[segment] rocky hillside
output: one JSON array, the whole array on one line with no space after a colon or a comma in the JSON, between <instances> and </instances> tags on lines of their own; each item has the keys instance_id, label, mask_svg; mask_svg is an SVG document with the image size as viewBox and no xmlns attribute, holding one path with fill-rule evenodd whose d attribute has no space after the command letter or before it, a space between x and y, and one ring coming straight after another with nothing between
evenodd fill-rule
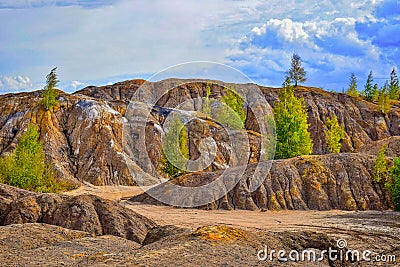
<instances>
[{"instance_id":1,"label":"rocky hillside","mask_svg":"<svg viewBox=\"0 0 400 267\"><path fill-rule=\"evenodd\" d=\"M225 209L230 210L235 209L258 210L283 210L287 209L296 210L328 210L332 209L351 210L367 210L371 209L378 210L387 209L391 207L389 195L383 185L373 182L371 170L375 160L375 156L358 154L344 153L319 156L303 156L286 160L276 160L261 186L253 192L248 188L256 167L255 163L249 166L235 187L220 199L201 208L208 209ZM175 180L174 183L187 187L193 187L212 182L220 176L222 171L204 174L189 174ZM181 194L180 190L165 183L150 189L150 195L169 194L167 195ZM131 201L163 205L146 193L132 197ZM226 177L235 176L236 171L232 170ZM263 166L259 166L263 173ZM191 199L188 194L187 199Z\"/></svg>"},{"instance_id":2,"label":"rocky hillside","mask_svg":"<svg viewBox=\"0 0 400 267\"><path fill-rule=\"evenodd\" d=\"M30 122L38 124L41 134L40 138L44 145L46 155L54 164L59 177L73 181L85 181L98 185L115 184L130 185L134 184L127 165L131 164L132 168L136 167L134 162L129 161L122 152L122 131L124 119L120 111L111 108L107 102L99 99L95 99L82 95L69 95L62 92L59 97L59 104L53 112L45 112L38 103L40 92L13 94L0 96L0 150L2 155L13 150ZM137 175L141 175L141 170L137 166ZM143 176L148 175L143 172Z\"/></svg>"},{"instance_id":3,"label":"rocky hillside","mask_svg":"<svg viewBox=\"0 0 400 267\"><path fill-rule=\"evenodd\" d=\"M97 185L134 185L137 179L147 181L151 184L160 180L158 167L162 148L160 139L164 133L162 126L166 114L183 103L195 109L207 94L207 81L169 79L149 84L149 89L144 91L144 98L157 100L149 118L144 118L147 122L144 137L132 132L125 140L132 149L129 153L125 151L122 144L126 111L133 95L144 82L143 80L133 80L102 87L88 87L71 95L60 92L59 103L53 112L45 112L38 104L40 92L0 95L0 154L4 155L13 150L30 121L39 126L47 157L54 163L59 178L77 182L87 182ZM314 156L308 159L294 159L275 161L272 168L263 186L252 195L244 194L246 189L242 183L224 199L210 206L215 207L255 209L257 208L282 209L329 209L333 208L350 209L379 209L388 207L384 190L371 182L371 169L375 157L362 154L375 154L382 143L389 143L390 156L397 156L400 131L400 108L395 107L386 115L379 112L376 105L344 94L327 92L317 88L309 88L299 87L295 94L304 98L308 109L311 136L314 142L314 154L326 154L326 147L324 137L325 121L329 116L336 115L345 128L345 138L341 152L357 152L362 153L324 156ZM239 134L248 136L250 146L239 155L232 155L233 146L230 142L227 133L221 125L209 118L200 118L193 120L187 125L189 133L189 157L196 159L205 148L210 152L215 150L215 158L202 175L198 173L186 176L189 187L192 179L207 180L233 164L232 158L244 159L248 164L257 163L260 153L260 137L259 128L254 114L248 109L245 123L246 129ZM278 100L276 88L259 87L271 107ZM225 94L223 83L215 81L211 87L211 97L218 98ZM145 138L146 148L150 161L146 160L141 152L140 143L141 138ZM253 85L236 85L249 94ZM199 162L201 167L208 162L206 158ZM166 88L175 88L165 94Z\"/></svg>"},{"instance_id":4,"label":"rocky hillside","mask_svg":"<svg viewBox=\"0 0 400 267\"><path fill-rule=\"evenodd\" d=\"M400 109L397 107L393 108L387 115L381 113L375 104L352 97L342 93L336 93L328 92L318 88L300 87L296 90L296 95L304 98L308 109L310 131L314 144L314 154L323 154L327 153L323 131L325 127L326 118L336 115L340 123L344 125L346 134L341 152L354 152L359 148L366 144L392 136L400 135ZM191 101L195 105L193 100L200 96L206 97L206 82L193 82L182 80L170 79L155 83L152 88L157 91L166 88L177 87L177 90L172 90L164 96L158 101L157 105L164 107L175 107L186 101ZM77 92L77 93L104 100L110 101L112 106L124 103L128 103L133 94L140 86L144 82L141 80L135 80L116 84L111 86L97 87L89 87ZM259 87L272 107L278 99L278 88ZM223 89L219 82L211 86L211 96L216 97L221 96ZM249 113L246 123L246 129L258 131L254 125L254 119ZM238 85L238 88L245 87L250 85ZM149 92L149 98L151 98L153 93Z\"/></svg>"}]
</instances>

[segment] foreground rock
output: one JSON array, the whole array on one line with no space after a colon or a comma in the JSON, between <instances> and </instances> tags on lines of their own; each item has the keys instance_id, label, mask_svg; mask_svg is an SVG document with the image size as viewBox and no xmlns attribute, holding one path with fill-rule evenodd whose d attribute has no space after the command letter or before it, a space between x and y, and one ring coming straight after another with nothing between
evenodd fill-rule
<instances>
[{"instance_id":1,"label":"foreground rock","mask_svg":"<svg viewBox=\"0 0 400 267\"><path fill-rule=\"evenodd\" d=\"M123 238L108 235L102 236L96 236L85 232L67 229L57 226L42 224L21 224L19 225L0 226L0 245L2 249L0 253L0 265L3 266L114 266L112 258L122 254L130 253L141 246L137 243Z\"/></svg>"},{"instance_id":2,"label":"foreground rock","mask_svg":"<svg viewBox=\"0 0 400 267\"><path fill-rule=\"evenodd\" d=\"M145 238L149 229L157 225L153 221L142 216L129 209L126 209L112 201L103 199L92 195L85 195L70 197L65 195L51 194L37 194L0 184L0 225L5 225L29 223L43 223L60 226L65 228L87 232L96 235L112 235L132 240L140 244Z\"/></svg>"},{"instance_id":3,"label":"foreground rock","mask_svg":"<svg viewBox=\"0 0 400 267\"><path fill-rule=\"evenodd\" d=\"M371 155L347 153L316 156L304 156L290 159L273 161L272 166L270 170L259 165L259 172L264 175L265 179L259 188L253 192L248 189L257 165L250 164L235 187L220 199L202 208L211 209L282 210L288 209L293 210L328 210L332 209L351 210L379 210L391 208L390 196L383 184L374 183L372 175L372 170L376 157ZM189 174L171 182L187 187L194 187L209 183L215 180L221 175L221 172ZM150 189L151 195L171 195L182 194L179 188L172 188L168 182ZM146 193L131 198L131 201L153 204L162 204ZM235 168L227 171L226 181L235 179L237 174ZM188 202L192 196L186 196Z\"/></svg>"},{"instance_id":4,"label":"foreground rock","mask_svg":"<svg viewBox=\"0 0 400 267\"><path fill-rule=\"evenodd\" d=\"M332 267L347 266L397 266L400 255L400 240L396 231L399 227L392 224L386 224L384 214L378 214L369 220L363 220L365 214L360 214L360 221L356 220L350 222L345 218L326 218L337 223L335 227L322 226L313 230L305 230L303 226L299 225L297 231L274 231L249 228L237 228L221 225L210 225L202 226L194 230L167 228L168 234L160 239L143 246L129 240L113 236L94 236L84 232L43 224L29 224L0 226L0 261L2 266L157 266L296 266L328 266ZM345 239L348 244L348 248L362 252L367 249L373 252L372 256L379 255L394 255L397 260L388 262L352 262L344 260L329 260L327 256L321 261L308 260L295 262L278 262L275 252L272 262L268 260L260 261L257 257L258 252L268 246L269 251L282 249L286 251L296 250L301 254L305 249L314 251L319 258L323 250L336 249L338 239ZM373 226L370 221L376 221L378 217L385 222L385 227ZM160 227L157 231L163 231Z\"/></svg>"}]
</instances>

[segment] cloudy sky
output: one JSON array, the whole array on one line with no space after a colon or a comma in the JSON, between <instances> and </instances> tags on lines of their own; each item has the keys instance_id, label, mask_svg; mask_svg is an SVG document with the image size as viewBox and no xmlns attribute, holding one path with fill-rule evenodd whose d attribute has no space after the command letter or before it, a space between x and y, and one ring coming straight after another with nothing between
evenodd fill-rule
<instances>
[{"instance_id":1,"label":"cloudy sky","mask_svg":"<svg viewBox=\"0 0 400 267\"><path fill-rule=\"evenodd\" d=\"M57 65L61 89L71 92L91 84L100 85L135 78L148 78L163 69L176 64L192 61L211 61L226 64L243 72L259 85L280 86L290 63L290 57L293 52L300 54L308 74L307 85L321 87L327 90L340 91L347 86L351 71L357 75L360 88L364 84L369 71L373 71L376 83L381 84L388 78L393 67L400 67L400 0L356 0L352 1L270 0L266 1L254 0L108 0L0 0L0 93L40 89L43 85L46 74Z\"/></svg>"}]
</instances>

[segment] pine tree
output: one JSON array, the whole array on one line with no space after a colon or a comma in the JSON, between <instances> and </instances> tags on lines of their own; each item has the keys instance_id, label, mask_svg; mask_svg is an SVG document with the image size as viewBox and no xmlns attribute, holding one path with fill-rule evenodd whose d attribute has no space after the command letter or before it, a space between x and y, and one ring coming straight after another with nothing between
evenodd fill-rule
<instances>
[{"instance_id":1,"label":"pine tree","mask_svg":"<svg viewBox=\"0 0 400 267\"><path fill-rule=\"evenodd\" d=\"M291 66L287 73L290 79L290 81L294 82L294 86L297 87L298 83L302 83L306 82L306 72L302 66L301 63L301 58L297 53L293 53L291 60Z\"/></svg>"},{"instance_id":2,"label":"pine tree","mask_svg":"<svg viewBox=\"0 0 400 267\"><path fill-rule=\"evenodd\" d=\"M179 116L175 115L170 124L167 130L163 139L163 154L160 163L160 169L171 178L174 178L184 173L186 169L186 165L189 157L188 142L188 134L186 128L182 122Z\"/></svg>"},{"instance_id":3,"label":"pine tree","mask_svg":"<svg viewBox=\"0 0 400 267\"><path fill-rule=\"evenodd\" d=\"M383 145L380 149L377 156L373 169L373 177L374 181L378 183L383 182L384 184L387 180L389 172L388 171L386 158L386 151L387 145Z\"/></svg>"},{"instance_id":4,"label":"pine tree","mask_svg":"<svg viewBox=\"0 0 400 267\"><path fill-rule=\"evenodd\" d=\"M56 89L55 89L59 81L58 82L56 71L57 68L53 68L50 72L46 77L46 85L41 94L42 100L41 98L40 104L44 107L46 111L52 110L54 107L58 102L57 97L58 97L58 93Z\"/></svg>"},{"instance_id":5,"label":"pine tree","mask_svg":"<svg viewBox=\"0 0 400 267\"><path fill-rule=\"evenodd\" d=\"M36 125L30 124L25 132L21 137L15 150L10 154L1 159L0 160L0 178L1 182L14 186L28 190L40 192L55 192L61 190L64 185L56 182L52 168L50 164L45 163L45 156L42 143L39 142L39 135Z\"/></svg>"},{"instance_id":6,"label":"pine tree","mask_svg":"<svg viewBox=\"0 0 400 267\"><path fill-rule=\"evenodd\" d=\"M307 121L308 115L304 99L295 97L293 87L290 83L290 78L287 77L282 89L279 93L279 102L275 104L274 111L276 126L276 158L280 159L293 157L301 155L307 155L312 153L313 144L308 129L309 126Z\"/></svg>"},{"instance_id":7,"label":"pine tree","mask_svg":"<svg viewBox=\"0 0 400 267\"><path fill-rule=\"evenodd\" d=\"M225 95L221 97L221 104L218 109L216 115L216 120L221 124L229 127L233 129L239 130L243 128L246 118L246 114L245 110L243 106L244 102L243 98L232 88L228 88Z\"/></svg>"},{"instance_id":8,"label":"pine tree","mask_svg":"<svg viewBox=\"0 0 400 267\"><path fill-rule=\"evenodd\" d=\"M386 113L390 112L392 106L391 103L390 95L389 90L389 85L387 81L384 86L378 93L378 105L379 111L383 113L384 114L388 114Z\"/></svg>"},{"instance_id":9,"label":"pine tree","mask_svg":"<svg viewBox=\"0 0 400 267\"><path fill-rule=\"evenodd\" d=\"M393 68L393 69L390 76L389 91L389 95L390 99L394 100L398 100L400 95L400 89L399 82L396 70L396 68Z\"/></svg>"},{"instance_id":10,"label":"pine tree","mask_svg":"<svg viewBox=\"0 0 400 267\"><path fill-rule=\"evenodd\" d=\"M371 95L371 101L373 102L377 102L380 94L380 92L378 84L375 83L372 90Z\"/></svg>"},{"instance_id":11,"label":"pine tree","mask_svg":"<svg viewBox=\"0 0 400 267\"><path fill-rule=\"evenodd\" d=\"M373 93L373 77L373 73L371 70L368 76L367 81L364 87L363 96L369 101L373 100L372 99Z\"/></svg>"},{"instance_id":12,"label":"pine tree","mask_svg":"<svg viewBox=\"0 0 400 267\"><path fill-rule=\"evenodd\" d=\"M391 180L387 185L391 193L392 199L393 205L394 203L394 208L396 211L400 211L400 157L394 158L392 167L391 167L389 171L391 178Z\"/></svg>"},{"instance_id":13,"label":"pine tree","mask_svg":"<svg viewBox=\"0 0 400 267\"><path fill-rule=\"evenodd\" d=\"M327 118L326 123L327 130L326 128L324 132L328 149L329 152L334 153L339 153L342 145L341 143L345 136L345 133L343 125L339 125L338 119L336 115L335 115L331 118Z\"/></svg>"},{"instance_id":14,"label":"pine tree","mask_svg":"<svg viewBox=\"0 0 400 267\"><path fill-rule=\"evenodd\" d=\"M207 117L211 116L211 105L213 101L214 100L210 99L211 93L211 84L209 83L207 83L206 88L206 97L203 98L202 113L206 115Z\"/></svg>"},{"instance_id":15,"label":"pine tree","mask_svg":"<svg viewBox=\"0 0 400 267\"><path fill-rule=\"evenodd\" d=\"M347 94L354 97L358 97L359 95L359 93L357 87L357 81L356 76L353 72L351 75L349 89L348 87Z\"/></svg>"}]
</instances>

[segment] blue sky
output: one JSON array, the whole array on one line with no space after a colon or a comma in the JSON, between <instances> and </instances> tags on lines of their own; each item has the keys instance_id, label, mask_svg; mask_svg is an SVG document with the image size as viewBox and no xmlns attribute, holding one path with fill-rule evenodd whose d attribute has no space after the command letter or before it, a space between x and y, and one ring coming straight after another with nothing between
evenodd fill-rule
<instances>
[{"instance_id":1,"label":"blue sky","mask_svg":"<svg viewBox=\"0 0 400 267\"><path fill-rule=\"evenodd\" d=\"M299 52L308 75L307 85L321 87L328 90L340 91L347 86L351 71L357 75L360 88L362 87L370 70L374 72L375 82L381 85L389 77L391 69L400 66L400 0L313 1L309 0L251 0L247 1L209 0L200 1L190 0L141 0L92 0L0 0L0 82L0 93L41 89L46 75L56 65L58 69L61 89L71 92L89 85L101 85L134 78L147 78L163 69L176 64L192 61L211 61L225 64L238 69L250 77L255 83L271 86L281 86L290 63L290 57L293 52Z\"/></svg>"}]
</instances>

